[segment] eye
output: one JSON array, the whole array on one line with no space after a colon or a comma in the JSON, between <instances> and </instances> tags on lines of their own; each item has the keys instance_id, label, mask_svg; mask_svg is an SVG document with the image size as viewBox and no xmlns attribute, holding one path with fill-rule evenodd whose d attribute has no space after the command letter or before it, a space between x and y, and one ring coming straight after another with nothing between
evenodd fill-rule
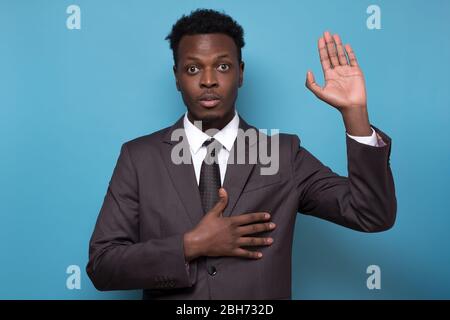
<instances>
[{"instance_id":1,"label":"eye","mask_svg":"<svg viewBox=\"0 0 450 320\"><path fill-rule=\"evenodd\" d=\"M220 64L219 66L219 70L222 71L228 71L230 67L228 64Z\"/></svg>"},{"instance_id":2,"label":"eye","mask_svg":"<svg viewBox=\"0 0 450 320\"><path fill-rule=\"evenodd\" d=\"M193 65L192 65L187 68L187 72L190 74L194 74L198 73L199 69L197 66Z\"/></svg>"}]
</instances>

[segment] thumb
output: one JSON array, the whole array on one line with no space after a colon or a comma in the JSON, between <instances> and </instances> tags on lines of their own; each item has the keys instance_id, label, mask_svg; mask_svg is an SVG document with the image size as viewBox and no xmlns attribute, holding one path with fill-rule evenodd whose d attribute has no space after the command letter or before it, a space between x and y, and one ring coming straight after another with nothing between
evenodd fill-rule
<instances>
[{"instance_id":1,"label":"thumb","mask_svg":"<svg viewBox=\"0 0 450 320\"><path fill-rule=\"evenodd\" d=\"M215 216L220 217L222 214L228 203L228 195L225 189L224 188L220 188L218 191L219 196L219 200L211 210L211 211Z\"/></svg>"},{"instance_id":2,"label":"thumb","mask_svg":"<svg viewBox=\"0 0 450 320\"><path fill-rule=\"evenodd\" d=\"M312 92L318 97L321 97L322 95L322 90L323 90L315 81L315 79L313 73L310 71L307 72L306 82L305 84L308 89Z\"/></svg>"}]
</instances>

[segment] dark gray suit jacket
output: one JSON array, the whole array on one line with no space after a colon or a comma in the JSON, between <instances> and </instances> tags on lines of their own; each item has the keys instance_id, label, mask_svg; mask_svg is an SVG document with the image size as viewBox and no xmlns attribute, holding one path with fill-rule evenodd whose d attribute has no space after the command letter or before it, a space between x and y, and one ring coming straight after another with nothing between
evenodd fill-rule
<instances>
[{"instance_id":1,"label":"dark gray suit jacket","mask_svg":"<svg viewBox=\"0 0 450 320\"><path fill-rule=\"evenodd\" d=\"M128 142L123 145L106 194L90 243L87 273L98 290L144 289L144 298L153 299L291 299L291 255L296 212L315 216L362 232L376 232L389 229L394 223L396 214L396 199L393 179L389 164L391 139L378 129L374 128L387 144L381 148L361 144L346 136L349 178L334 173L300 145L297 135L279 134L280 165L276 175L260 175L261 164L228 164L223 186L229 193L229 202L223 216L237 215L252 212L270 212L277 228L270 233L261 233L261 237L270 234L275 240L271 246L258 248L263 254L263 258L258 260L229 257L203 257L193 260L186 269L183 246L183 235L196 226L203 216L200 196L192 164L175 165L171 160L171 150L177 142L171 140L172 131L183 126L183 116L173 126ZM246 142L246 152L252 151L259 144ZM245 130L251 127L240 117L240 128Z\"/></svg>"}]
</instances>

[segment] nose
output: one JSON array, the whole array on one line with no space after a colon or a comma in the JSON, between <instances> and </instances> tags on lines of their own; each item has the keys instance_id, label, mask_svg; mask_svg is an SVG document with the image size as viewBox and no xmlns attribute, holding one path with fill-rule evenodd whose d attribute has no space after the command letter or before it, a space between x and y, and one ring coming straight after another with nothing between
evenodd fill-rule
<instances>
[{"instance_id":1,"label":"nose","mask_svg":"<svg viewBox=\"0 0 450 320\"><path fill-rule=\"evenodd\" d=\"M211 68L205 68L204 71L200 80L200 86L203 88L210 88L217 87L218 85L217 76L216 78L215 69L211 70Z\"/></svg>"}]
</instances>

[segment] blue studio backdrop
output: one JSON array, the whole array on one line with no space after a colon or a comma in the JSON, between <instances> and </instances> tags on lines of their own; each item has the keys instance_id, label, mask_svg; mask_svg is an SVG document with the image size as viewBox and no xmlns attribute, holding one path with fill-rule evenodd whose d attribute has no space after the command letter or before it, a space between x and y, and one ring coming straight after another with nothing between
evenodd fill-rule
<instances>
[{"instance_id":1,"label":"blue studio backdrop","mask_svg":"<svg viewBox=\"0 0 450 320\"><path fill-rule=\"evenodd\" d=\"M446 0L421 1L343 0L288 1L246 0L210 1L178 0L159 1L79 0L0 0L0 299L141 299L140 291L97 292L87 276L88 243L122 143L170 125L186 111L172 74L172 54L165 38L176 19L196 8L210 8L226 11L244 27L246 42L242 55L246 64L244 84L239 93L237 109L246 120L257 127L298 134L306 148L337 173L347 175L345 131L341 117L337 111L319 100L304 87L306 70L312 69L319 84L324 82L317 50L317 38L326 30L339 33L345 42L352 45L366 78L370 121L393 138L391 165L395 180L398 204L397 221L392 230L376 234L363 234L303 214L297 217L293 251L292 299L450 299L449 202L450 155L449 144L450 96L448 85L450 46L450 2ZM372 265L377 267L380 282L377 288L369 287Z\"/></svg>"}]
</instances>

